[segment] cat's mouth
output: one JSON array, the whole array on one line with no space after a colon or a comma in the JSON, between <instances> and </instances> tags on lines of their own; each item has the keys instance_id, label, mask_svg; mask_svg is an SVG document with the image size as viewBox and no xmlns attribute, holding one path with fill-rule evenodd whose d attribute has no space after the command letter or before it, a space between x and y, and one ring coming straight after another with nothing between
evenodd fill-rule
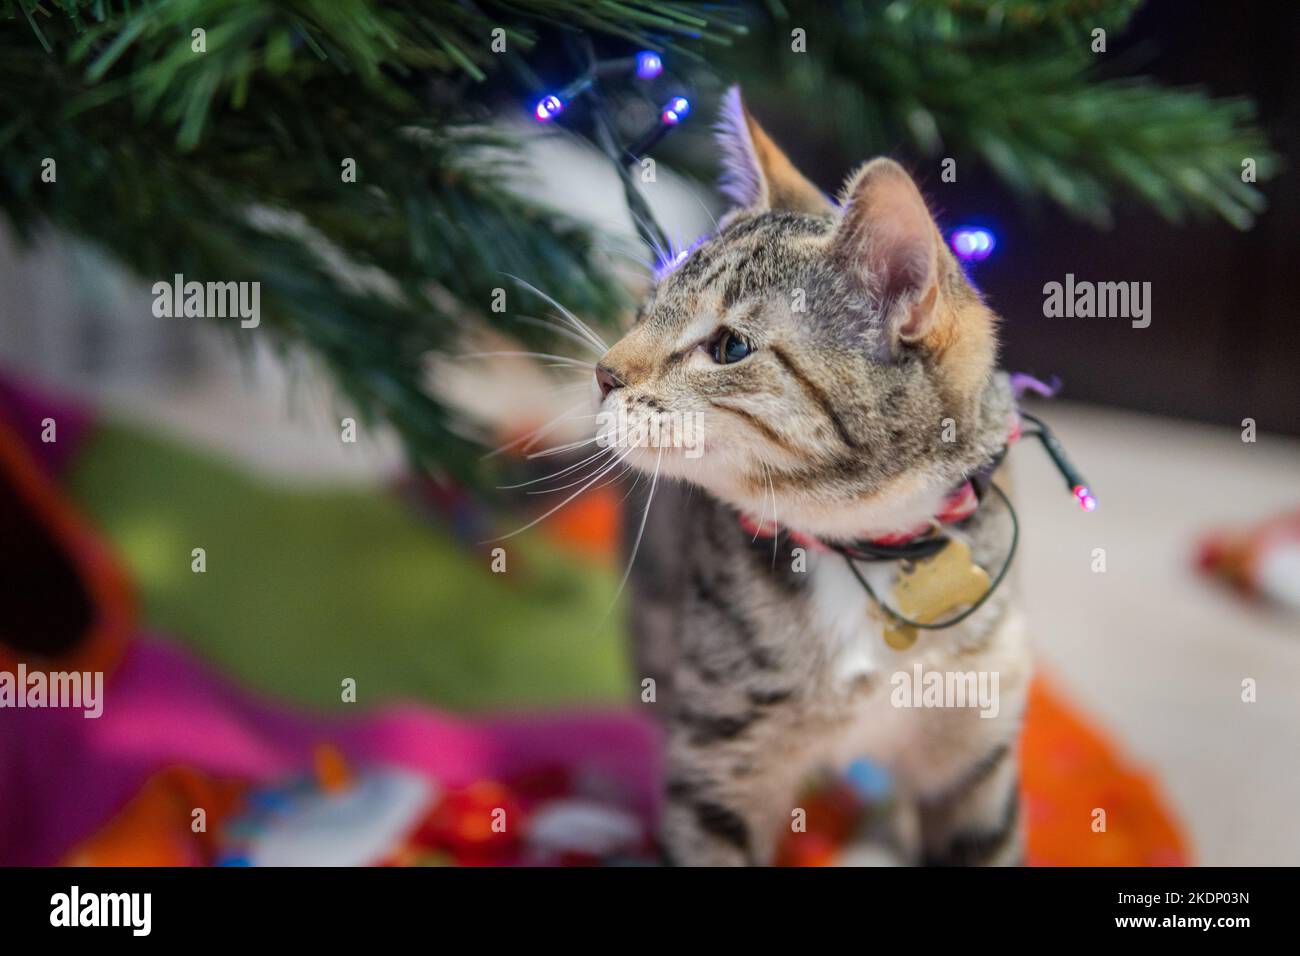
<instances>
[{"instance_id":1,"label":"cat's mouth","mask_svg":"<svg viewBox=\"0 0 1300 956\"><path fill-rule=\"evenodd\" d=\"M637 415L600 412L597 417L597 445L618 454L626 454L628 462L637 463L660 458L669 459L697 460L703 457L705 448L702 420L695 418L684 418L659 412Z\"/></svg>"},{"instance_id":2,"label":"cat's mouth","mask_svg":"<svg viewBox=\"0 0 1300 956\"><path fill-rule=\"evenodd\" d=\"M614 462L646 474L699 479L700 466L706 451L704 416L698 412L681 412L650 396L621 396L613 393L601 402L596 418L596 443Z\"/></svg>"}]
</instances>

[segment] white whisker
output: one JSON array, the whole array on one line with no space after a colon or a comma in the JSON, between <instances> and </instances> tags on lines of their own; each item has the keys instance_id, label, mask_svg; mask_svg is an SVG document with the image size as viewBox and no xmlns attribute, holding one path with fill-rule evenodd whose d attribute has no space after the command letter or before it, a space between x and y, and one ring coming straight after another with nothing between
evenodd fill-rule
<instances>
[{"instance_id":1,"label":"white whisker","mask_svg":"<svg viewBox=\"0 0 1300 956\"><path fill-rule=\"evenodd\" d=\"M531 453L527 455L528 459L534 459L542 457L547 457L584 447L592 443L600 440L601 436L598 435L593 437L551 447L542 451Z\"/></svg>"},{"instance_id":2,"label":"white whisker","mask_svg":"<svg viewBox=\"0 0 1300 956\"><path fill-rule=\"evenodd\" d=\"M624 496L620 501L620 504L625 503L639 485L642 475L642 473L638 471L634 481Z\"/></svg>"},{"instance_id":3,"label":"white whisker","mask_svg":"<svg viewBox=\"0 0 1300 956\"><path fill-rule=\"evenodd\" d=\"M623 468L616 474L611 477L607 478L599 484L594 486L591 490L594 491L616 482L620 480L626 476L628 472L634 470L634 466L630 464L624 464Z\"/></svg>"},{"instance_id":4,"label":"white whisker","mask_svg":"<svg viewBox=\"0 0 1300 956\"><path fill-rule=\"evenodd\" d=\"M520 528L506 534L481 543L492 543L508 539L524 532L534 527L578 497L589 487L619 464L634 449L630 449L620 458L616 458L611 462L604 465L602 470L588 484L580 488L563 501L532 521Z\"/></svg>"},{"instance_id":5,"label":"white whisker","mask_svg":"<svg viewBox=\"0 0 1300 956\"><path fill-rule=\"evenodd\" d=\"M545 432L535 434L519 449L529 458L533 457L531 451L540 441L545 434L562 424L575 423L598 417L598 413L589 413L589 414L574 416L567 416L560 421L554 423L551 428L547 428Z\"/></svg>"},{"instance_id":6,"label":"white whisker","mask_svg":"<svg viewBox=\"0 0 1300 956\"><path fill-rule=\"evenodd\" d=\"M652 251L660 263L666 264L671 261L670 251L665 249L654 237L654 231L646 221L646 220L634 211L629 209L630 214L636 223L640 226L645 238L649 240Z\"/></svg>"},{"instance_id":7,"label":"white whisker","mask_svg":"<svg viewBox=\"0 0 1300 956\"><path fill-rule=\"evenodd\" d=\"M556 386L546 389L546 394L558 394L580 390L591 390L591 380L585 376L581 381Z\"/></svg>"},{"instance_id":8,"label":"white whisker","mask_svg":"<svg viewBox=\"0 0 1300 956\"><path fill-rule=\"evenodd\" d=\"M547 489L531 490L526 493L531 495L548 494L564 490L582 483L590 477L592 473L605 463L601 462L590 472L567 484ZM602 450L596 454L593 458L606 454L612 454L615 450L607 448Z\"/></svg>"},{"instance_id":9,"label":"white whisker","mask_svg":"<svg viewBox=\"0 0 1300 956\"><path fill-rule=\"evenodd\" d=\"M519 277L505 273L510 278L531 291L555 307L577 332L587 338L592 345L600 350L602 355L609 350L609 346L585 323L572 312L552 297L536 287Z\"/></svg>"},{"instance_id":10,"label":"white whisker","mask_svg":"<svg viewBox=\"0 0 1300 956\"><path fill-rule=\"evenodd\" d=\"M778 541L780 528L779 521L777 514L777 500L770 468L764 461L764 469L767 476L768 485L771 492L772 502L774 531L773 540L773 551L772 568L774 571L778 550Z\"/></svg>"},{"instance_id":11,"label":"white whisker","mask_svg":"<svg viewBox=\"0 0 1300 956\"><path fill-rule=\"evenodd\" d=\"M570 415L584 407L586 403L571 406L554 419L541 425L527 433L508 442L487 453L483 456L484 460L494 457L516 446L528 447L544 434L568 420L577 421L587 417L597 417L594 415L582 416L578 418L570 419Z\"/></svg>"},{"instance_id":12,"label":"white whisker","mask_svg":"<svg viewBox=\"0 0 1300 956\"><path fill-rule=\"evenodd\" d=\"M595 369L594 363L585 362L571 357L549 353L504 350L483 352L461 353L460 357L473 359L482 358L505 357L525 357L550 360L551 361L593 370Z\"/></svg>"},{"instance_id":13,"label":"white whisker","mask_svg":"<svg viewBox=\"0 0 1300 956\"><path fill-rule=\"evenodd\" d=\"M689 194L697 203L710 219L712 222L715 234L721 231L720 230L718 221L712 212L697 193L692 190Z\"/></svg>"},{"instance_id":14,"label":"white whisker","mask_svg":"<svg viewBox=\"0 0 1300 956\"><path fill-rule=\"evenodd\" d=\"M619 249L614 249L613 251L634 263L641 265L649 272L653 272L655 268L654 263L643 257L635 254L627 250Z\"/></svg>"},{"instance_id":15,"label":"white whisker","mask_svg":"<svg viewBox=\"0 0 1300 956\"><path fill-rule=\"evenodd\" d=\"M576 463L569 465L557 472L544 476L514 484L497 486L498 490L514 490L545 481L559 478L590 462L612 450L607 448L599 451Z\"/></svg>"},{"instance_id":16,"label":"white whisker","mask_svg":"<svg viewBox=\"0 0 1300 956\"><path fill-rule=\"evenodd\" d=\"M621 595L630 576L644 533L647 524L649 512L654 499L664 449L661 447L656 461L656 465L653 473L645 507L628 563L615 595L610 606L610 611ZM610 612L606 610L606 615Z\"/></svg>"},{"instance_id":17,"label":"white whisker","mask_svg":"<svg viewBox=\"0 0 1300 956\"><path fill-rule=\"evenodd\" d=\"M762 505L762 509L756 525L755 531L751 539L751 543L755 542L764 529L767 513L767 496L765 492L763 498ZM759 462L765 468L765 463Z\"/></svg>"},{"instance_id":18,"label":"white whisker","mask_svg":"<svg viewBox=\"0 0 1300 956\"><path fill-rule=\"evenodd\" d=\"M605 354L588 339L569 329L555 323L531 316L513 316L515 320L523 323L545 328L552 332L557 333L590 350L599 357Z\"/></svg>"}]
</instances>

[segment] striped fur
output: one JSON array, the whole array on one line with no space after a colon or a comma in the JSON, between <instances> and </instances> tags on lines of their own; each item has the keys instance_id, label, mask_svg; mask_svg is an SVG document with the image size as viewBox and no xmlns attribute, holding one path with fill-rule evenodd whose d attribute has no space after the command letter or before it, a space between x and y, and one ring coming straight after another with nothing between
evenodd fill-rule
<instances>
[{"instance_id":1,"label":"striped fur","mask_svg":"<svg viewBox=\"0 0 1300 956\"><path fill-rule=\"evenodd\" d=\"M741 528L740 511L825 539L846 539L906 529L930 517L949 489L1000 451L1014 406L1004 377L995 373L996 320L948 253L910 177L891 161L875 160L851 177L836 208L803 178L735 99L729 103L724 142L732 164L731 193L746 204L725 217L718 232L658 282L634 326L600 361L623 384L605 396L601 409L668 423L674 415L698 414L704 422L703 456L695 458L673 448L631 450L628 462L679 480L660 484L630 582L639 676L655 678L670 740L664 843L671 860L688 864L770 863L810 774L866 756L890 767L921 824L916 858L935 863L981 864L1014 862L1019 854L1015 743L1029 670L1026 638L1006 588L961 626L923 636L908 652L892 651L881 638L881 617L836 554L798 553L788 535L756 540ZM903 709L890 703L890 678L919 662L928 670L997 673L1000 712L990 720L974 709ZM960 529L985 567L1006 554L1007 516L983 509ZM752 344L752 354L735 364L715 364L709 347L724 326ZM868 569L879 592L888 594L898 568L886 564Z\"/></svg>"}]
</instances>

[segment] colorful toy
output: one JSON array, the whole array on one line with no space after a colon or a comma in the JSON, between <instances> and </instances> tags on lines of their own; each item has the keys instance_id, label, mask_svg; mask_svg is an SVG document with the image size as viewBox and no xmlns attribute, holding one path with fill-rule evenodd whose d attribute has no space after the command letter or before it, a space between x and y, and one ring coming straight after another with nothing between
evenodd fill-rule
<instances>
[{"instance_id":1,"label":"colorful toy","mask_svg":"<svg viewBox=\"0 0 1300 956\"><path fill-rule=\"evenodd\" d=\"M1216 531L1202 541L1198 556L1198 566L1204 572L1215 575L1227 581L1246 597L1266 599L1280 606L1300 610L1300 511L1280 515L1239 532Z\"/></svg>"},{"instance_id":2,"label":"colorful toy","mask_svg":"<svg viewBox=\"0 0 1300 956\"><path fill-rule=\"evenodd\" d=\"M801 817L793 817L790 832L784 835L778 846L777 863L783 866L886 865L898 862L898 854L892 852L891 817L894 809L892 783L885 771L868 761L855 761L842 777L824 776L817 780L805 795L796 811Z\"/></svg>"},{"instance_id":3,"label":"colorful toy","mask_svg":"<svg viewBox=\"0 0 1300 956\"><path fill-rule=\"evenodd\" d=\"M216 865L238 866L360 866L381 864L417 826L436 796L436 786L423 775L397 769L371 769L342 781L318 773L323 762L330 770L339 768L337 752L327 748L331 756L317 759L318 772L274 786L251 789L243 798L244 811L222 824Z\"/></svg>"},{"instance_id":4,"label":"colorful toy","mask_svg":"<svg viewBox=\"0 0 1300 956\"><path fill-rule=\"evenodd\" d=\"M646 715L629 709L459 717L427 707L387 705L332 719L260 699L180 644L143 633L135 620L129 578L65 496L59 478L76 464L76 447L88 415L60 408L58 444L41 445L41 422L58 404L0 381L0 513L30 530L0 540L17 544L2 584L27 599L55 579L32 557L32 542L40 539L76 571L49 601L88 606L87 627L62 649L37 645L51 633L6 616L0 638L0 670L16 666L104 670L110 704L96 720L75 711L0 709L0 865L206 865L269 861L386 863L392 865L504 863L583 864L652 863L662 769L659 731ZM1047 865L1178 865L1189 858L1181 834L1157 787L1040 678L1033 687L1021 746L1029 862ZM806 798L807 829L782 847L782 861L798 865L878 862L888 783L862 764ZM569 531L594 552L612 560L617 537L612 504L595 500L583 527ZM1096 834L1085 823L1095 806L1115 807L1107 834ZM504 811L504 829L492 827L497 809Z\"/></svg>"},{"instance_id":5,"label":"colorful toy","mask_svg":"<svg viewBox=\"0 0 1300 956\"><path fill-rule=\"evenodd\" d=\"M459 788L443 788L426 776L396 768L369 767L353 772L337 749L326 744L316 748L313 774L294 777L278 784L251 788L242 796L240 810L221 823L214 862L221 866L487 865L595 865L608 858L653 860L649 832L633 812L595 799L570 794L572 779L563 769L525 774L510 784L481 779Z\"/></svg>"}]
</instances>

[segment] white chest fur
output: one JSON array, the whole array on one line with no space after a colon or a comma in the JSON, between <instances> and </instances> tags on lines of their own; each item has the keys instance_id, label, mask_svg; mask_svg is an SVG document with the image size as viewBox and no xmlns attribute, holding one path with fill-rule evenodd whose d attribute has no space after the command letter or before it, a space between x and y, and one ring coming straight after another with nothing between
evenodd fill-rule
<instances>
[{"instance_id":1,"label":"white chest fur","mask_svg":"<svg viewBox=\"0 0 1300 956\"><path fill-rule=\"evenodd\" d=\"M815 638L821 649L825 666L824 676L834 691L848 692L863 678L876 677L897 667L901 654L884 643L881 616L841 556L827 553L820 553L810 558ZM896 570L893 563L859 564L859 569L878 595L891 592Z\"/></svg>"},{"instance_id":2,"label":"white chest fur","mask_svg":"<svg viewBox=\"0 0 1300 956\"><path fill-rule=\"evenodd\" d=\"M887 645L883 633L885 614L868 595L843 558L837 554L819 553L809 563L812 578L815 625L826 665L823 676L835 690L849 691L865 677L887 677L901 668L911 668L916 661L943 658L959 647L966 646L986 628L980 626L981 614L950 629L926 631L912 648L901 651ZM894 606L893 594L899 571L898 562L858 562L856 567L878 596Z\"/></svg>"},{"instance_id":3,"label":"white chest fur","mask_svg":"<svg viewBox=\"0 0 1300 956\"><path fill-rule=\"evenodd\" d=\"M839 555L822 552L810 556L813 640L818 650L817 679L828 715L843 729L842 739L826 740L827 752L835 762L865 755L890 762L910 749L921 727L910 691L902 707L894 697L900 685L911 688L921 675L970 673L974 680L997 683L1004 675L1019 678L1027 671L1027 656L1022 627L1017 615L1004 615L994 606L951 628L923 632L914 646L902 651L889 646L883 638L883 615ZM895 562L863 562L856 565L877 595L890 602L899 567ZM984 713L996 717L996 700Z\"/></svg>"}]
</instances>

